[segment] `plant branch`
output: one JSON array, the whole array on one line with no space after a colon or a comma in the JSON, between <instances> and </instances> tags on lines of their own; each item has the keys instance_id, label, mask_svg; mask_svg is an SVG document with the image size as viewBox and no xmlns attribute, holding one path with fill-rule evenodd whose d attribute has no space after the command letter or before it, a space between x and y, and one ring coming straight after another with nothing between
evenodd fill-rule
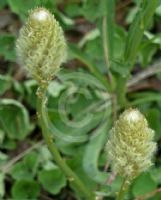
<instances>
[{"instance_id":1,"label":"plant branch","mask_svg":"<svg viewBox=\"0 0 161 200\"><path fill-rule=\"evenodd\" d=\"M69 181L72 182L72 183L82 195L83 196L88 200L94 200L94 193L88 190L88 187L85 187L82 181L71 169L66 163L64 159L61 156L54 142L51 134L49 128L48 130L48 125L46 119L45 120L46 104L46 88L39 87L37 94L38 98L37 99L37 107L39 123L40 123L42 130L42 134L45 141L53 157L53 158L60 168L64 173Z\"/></svg>"},{"instance_id":2,"label":"plant branch","mask_svg":"<svg viewBox=\"0 0 161 200\"><path fill-rule=\"evenodd\" d=\"M146 79L146 78L151 76L159 72L161 72L161 60L158 61L153 65L149 67L135 75L132 79L128 81L127 86L130 87L134 85L142 80Z\"/></svg>"},{"instance_id":3,"label":"plant branch","mask_svg":"<svg viewBox=\"0 0 161 200\"><path fill-rule=\"evenodd\" d=\"M19 154L8 162L6 164L0 168L0 171L5 174L5 173L9 173L8 172L12 167L12 166L26 155L35 149L39 148L43 143L43 141L41 141L37 143L27 149L26 150Z\"/></svg>"}]
</instances>

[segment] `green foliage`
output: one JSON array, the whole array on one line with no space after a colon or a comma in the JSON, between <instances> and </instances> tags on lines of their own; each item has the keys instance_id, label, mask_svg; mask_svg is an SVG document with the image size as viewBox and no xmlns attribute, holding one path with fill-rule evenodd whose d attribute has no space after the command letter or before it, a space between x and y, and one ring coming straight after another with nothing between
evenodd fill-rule
<instances>
[{"instance_id":1,"label":"green foliage","mask_svg":"<svg viewBox=\"0 0 161 200\"><path fill-rule=\"evenodd\" d=\"M2 173L0 173L0 198L2 198L4 196L5 192L5 187L4 183L5 175Z\"/></svg>"},{"instance_id":2,"label":"green foliage","mask_svg":"<svg viewBox=\"0 0 161 200\"><path fill-rule=\"evenodd\" d=\"M29 116L27 111L23 105L18 102L14 100L6 99L4 99L0 101L0 112L1 110L0 121L1 127L5 130L8 138L12 139L16 139L21 140L25 138L31 131L32 130L32 126L29 121Z\"/></svg>"},{"instance_id":3,"label":"green foliage","mask_svg":"<svg viewBox=\"0 0 161 200\"><path fill-rule=\"evenodd\" d=\"M68 44L68 61L62 68L48 88L47 96L48 100L44 115L48 120L51 135L64 158L73 171L80 177L86 188L107 199L114 200L122 183L122 178L117 176L112 182L107 184L112 174L110 167L104 171L107 157L104 148L110 129L118 114L127 107L138 107L146 116L150 127L155 130L155 139L158 143L158 151L160 151L161 125L161 114L160 73L156 77L153 71L151 78L147 77L127 87L129 80L144 71L146 75L148 69L155 70L153 64L160 58L161 38L160 30L161 10L161 1L135 0L129 5L124 5L125 1L105 0L75 0L35 0L0 0L0 14L7 11L12 17L11 24L4 26L0 34L0 107L0 199L13 199L17 200L28 199L45 199L49 198L62 200L67 199L75 199L82 200L81 194L75 186L54 161L45 144L41 142L40 125L37 121L36 114L36 91L38 86L36 82L28 77L27 73L16 65L15 41L21 23L25 23L29 10L39 6L43 6L51 11L65 31ZM133 199L137 197L146 195L160 187L161 183L161 158L158 152L154 156L154 165L150 171L142 174L134 180L125 199ZM160 193L155 193L149 200L161 200Z\"/></svg>"},{"instance_id":4,"label":"green foliage","mask_svg":"<svg viewBox=\"0 0 161 200\"><path fill-rule=\"evenodd\" d=\"M10 77L6 75L7 76L0 75L0 95L3 95L7 90L11 88L12 81Z\"/></svg>"},{"instance_id":5,"label":"green foliage","mask_svg":"<svg viewBox=\"0 0 161 200\"><path fill-rule=\"evenodd\" d=\"M60 169L54 169L52 170L43 170L39 172L38 177L40 182L46 191L47 191L52 194L58 194L61 190L63 188L66 186L66 179L64 175Z\"/></svg>"},{"instance_id":6,"label":"green foliage","mask_svg":"<svg viewBox=\"0 0 161 200\"><path fill-rule=\"evenodd\" d=\"M0 3L0 9L3 9L7 3L6 2L5 0L1 0Z\"/></svg>"},{"instance_id":7,"label":"green foliage","mask_svg":"<svg viewBox=\"0 0 161 200\"><path fill-rule=\"evenodd\" d=\"M25 176L25 179L29 179L30 180L35 176L37 169L39 161L38 155L34 152L31 152L31 153L25 156L22 161L17 163L18 164L15 164L11 170L11 175L14 179L19 180L23 179Z\"/></svg>"},{"instance_id":8,"label":"green foliage","mask_svg":"<svg viewBox=\"0 0 161 200\"><path fill-rule=\"evenodd\" d=\"M15 36L14 36L10 34L3 34L1 35L0 36L0 53L3 57L4 55L5 60L11 61L15 61L16 56L15 54L14 47L15 49L14 45L15 41Z\"/></svg>"},{"instance_id":9,"label":"green foliage","mask_svg":"<svg viewBox=\"0 0 161 200\"><path fill-rule=\"evenodd\" d=\"M39 184L35 181L31 180L19 180L15 182L12 188L12 194L13 198L19 200L26 199L30 199L34 200L37 199L38 196L40 192L40 188Z\"/></svg>"},{"instance_id":10,"label":"green foliage","mask_svg":"<svg viewBox=\"0 0 161 200\"><path fill-rule=\"evenodd\" d=\"M98 166L99 160L98 162L99 155L101 150L104 145L104 144L107 139L107 132L108 130L107 125L104 125L97 130L95 132L89 143L90 144L86 147L84 156L83 163L84 169L88 176L93 180L99 183L103 184L106 182L107 178L107 173L100 172L98 168L100 167Z\"/></svg>"},{"instance_id":11,"label":"green foliage","mask_svg":"<svg viewBox=\"0 0 161 200\"><path fill-rule=\"evenodd\" d=\"M10 8L12 11L13 12L20 16L21 20L23 20L24 21L27 16L29 10L41 4L36 3L39 1L35 1L29 0L28 1L22 0L24 1L20 0L7 0L8 4L10 7Z\"/></svg>"},{"instance_id":12,"label":"green foliage","mask_svg":"<svg viewBox=\"0 0 161 200\"><path fill-rule=\"evenodd\" d=\"M143 195L156 189L157 185L157 183L153 180L152 176L148 173L144 173L146 174L143 174L137 178L134 182L134 183L132 187L132 192L135 198L136 197L142 195Z\"/></svg>"}]
</instances>

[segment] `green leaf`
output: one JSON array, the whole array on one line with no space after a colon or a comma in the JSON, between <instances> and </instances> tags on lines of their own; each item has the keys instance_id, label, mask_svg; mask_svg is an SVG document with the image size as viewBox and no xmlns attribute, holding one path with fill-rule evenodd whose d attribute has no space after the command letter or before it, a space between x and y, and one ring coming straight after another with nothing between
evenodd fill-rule
<instances>
[{"instance_id":1,"label":"green leaf","mask_svg":"<svg viewBox=\"0 0 161 200\"><path fill-rule=\"evenodd\" d=\"M0 3L0 10L4 8L7 3L6 0L1 0Z\"/></svg>"},{"instance_id":2,"label":"green leaf","mask_svg":"<svg viewBox=\"0 0 161 200\"><path fill-rule=\"evenodd\" d=\"M108 66L110 69L111 65L112 64L110 64L114 57L114 46L115 28L115 5L116 1L114 0L104 0L102 4L104 8L104 12L102 26L102 31L103 45L104 51L107 57L109 66Z\"/></svg>"},{"instance_id":3,"label":"green leaf","mask_svg":"<svg viewBox=\"0 0 161 200\"><path fill-rule=\"evenodd\" d=\"M17 146L16 140L15 142L14 140L7 137L5 137L3 143L2 144L2 148L9 150L14 150ZM6 135L6 134L5 133L5 135Z\"/></svg>"},{"instance_id":4,"label":"green leaf","mask_svg":"<svg viewBox=\"0 0 161 200\"><path fill-rule=\"evenodd\" d=\"M5 175L2 173L0 173L0 198L4 198L3 197L5 193L5 182L4 184Z\"/></svg>"},{"instance_id":5,"label":"green leaf","mask_svg":"<svg viewBox=\"0 0 161 200\"><path fill-rule=\"evenodd\" d=\"M30 153L24 157L22 161L15 164L12 168L10 173L13 178L19 180L24 178L25 176L25 179L32 179L36 173L36 171L38 166L39 160L37 153L33 152Z\"/></svg>"},{"instance_id":6,"label":"green leaf","mask_svg":"<svg viewBox=\"0 0 161 200\"><path fill-rule=\"evenodd\" d=\"M84 56L81 58L83 58L87 61L86 62L82 62L88 67L86 64L90 64L94 67L100 72L103 74L105 74L107 71L107 67L106 69L104 58L104 54L102 44L101 38L100 37L100 31L97 30L99 29L95 29L99 34L99 35L96 35L96 38L91 39L87 41L86 40L86 36L88 39L88 35L87 33L83 39L79 42L79 47L81 47L83 53L80 54L80 56ZM85 46L80 46L83 45ZM90 32L89 33L90 35Z\"/></svg>"},{"instance_id":7,"label":"green leaf","mask_svg":"<svg viewBox=\"0 0 161 200\"><path fill-rule=\"evenodd\" d=\"M136 6L131 9L129 9L129 12L126 18L126 22L127 24L131 24L136 16L137 12L138 13L139 8L140 7Z\"/></svg>"},{"instance_id":8,"label":"green leaf","mask_svg":"<svg viewBox=\"0 0 161 200\"><path fill-rule=\"evenodd\" d=\"M42 147L38 149L39 151L39 158L41 158L40 161L40 163L43 169L48 170L52 169L57 168L56 164L54 163L52 159L53 159L53 158L48 148L44 145L42 146L40 146Z\"/></svg>"},{"instance_id":9,"label":"green leaf","mask_svg":"<svg viewBox=\"0 0 161 200\"><path fill-rule=\"evenodd\" d=\"M160 200L161 198L161 193L159 192L160 193L156 193L155 196L154 196L148 200Z\"/></svg>"},{"instance_id":10,"label":"green leaf","mask_svg":"<svg viewBox=\"0 0 161 200\"><path fill-rule=\"evenodd\" d=\"M0 151L0 165L2 164L6 164L5 163L8 159L8 155Z\"/></svg>"},{"instance_id":11,"label":"green leaf","mask_svg":"<svg viewBox=\"0 0 161 200\"><path fill-rule=\"evenodd\" d=\"M15 37L13 35L9 34L1 34L0 37L0 53L3 57L4 55L4 59L10 61L15 61L16 57L15 50Z\"/></svg>"},{"instance_id":12,"label":"green leaf","mask_svg":"<svg viewBox=\"0 0 161 200\"><path fill-rule=\"evenodd\" d=\"M89 132L98 126L100 122L105 119L105 114L109 115L109 112L111 112L111 102L108 95L104 90L102 84L93 77L83 73L77 73L73 72L72 74L59 76L59 79L64 83L65 87L57 98L49 97L48 106L48 113L44 112L44 116L46 115L50 129L56 139L64 141L69 144L74 143L81 143L87 141L89 137ZM79 76L81 78L76 78ZM90 88L95 88L93 90ZM72 152L75 153L75 151Z\"/></svg>"},{"instance_id":13,"label":"green leaf","mask_svg":"<svg viewBox=\"0 0 161 200\"><path fill-rule=\"evenodd\" d=\"M62 188L66 186L66 179L64 175L60 169L54 169L52 170L43 170L39 172L38 177L39 181L46 190L47 191L52 194L58 194L61 190Z\"/></svg>"},{"instance_id":14,"label":"green leaf","mask_svg":"<svg viewBox=\"0 0 161 200\"><path fill-rule=\"evenodd\" d=\"M36 103L37 99L36 94L37 88L38 86L36 81L34 80L28 80L26 81L25 81L24 85L26 93L25 100L29 103L32 108L36 108Z\"/></svg>"},{"instance_id":15,"label":"green leaf","mask_svg":"<svg viewBox=\"0 0 161 200\"><path fill-rule=\"evenodd\" d=\"M115 33L113 41L114 43L114 51L113 55L114 53L113 57L114 61L117 60L115 61L119 60L122 60L124 52L125 46L127 35L127 34L124 29L120 26L115 26Z\"/></svg>"},{"instance_id":16,"label":"green leaf","mask_svg":"<svg viewBox=\"0 0 161 200\"><path fill-rule=\"evenodd\" d=\"M83 10L83 14L85 17L87 19L91 21L97 20L96 19L98 16L98 5L99 5L97 1L98 0L94 0L94 2L91 1L93 0L87 0L85 4L84 5Z\"/></svg>"},{"instance_id":17,"label":"green leaf","mask_svg":"<svg viewBox=\"0 0 161 200\"><path fill-rule=\"evenodd\" d=\"M28 12L30 9L35 7L38 6L37 2L39 1L27 0L28 1L22 0L7 0L9 6L12 11L13 12L18 15L20 16L21 20L25 21L24 20L26 19Z\"/></svg>"},{"instance_id":18,"label":"green leaf","mask_svg":"<svg viewBox=\"0 0 161 200\"><path fill-rule=\"evenodd\" d=\"M102 17L106 12L106 2L108 1L104 0L100 1L94 0L86 0L83 6L82 11L82 12L86 19L90 20L88 21L93 21L97 19L98 18Z\"/></svg>"},{"instance_id":19,"label":"green leaf","mask_svg":"<svg viewBox=\"0 0 161 200\"><path fill-rule=\"evenodd\" d=\"M81 61L89 70L106 88L109 88L109 86L106 80L102 75L99 68L97 68L97 67L89 57L89 56L83 53L82 52L81 50L74 45L72 44L70 44L69 47L70 52L70 56L73 58L71 59L75 58Z\"/></svg>"},{"instance_id":20,"label":"green leaf","mask_svg":"<svg viewBox=\"0 0 161 200\"><path fill-rule=\"evenodd\" d=\"M12 84L12 79L8 76L0 75L0 95L3 95L9 88L10 90L10 88Z\"/></svg>"},{"instance_id":21,"label":"green leaf","mask_svg":"<svg viewBox=\"0 0 161 200\"><path fill-rule=\"evenodd\" d=\"M70 52L70 56L72 59L75 58L79 60L87 66L89 70L93 73L97 73L95 74L100 73L96 71L98 70L96 65L95 64L91 62L91 58L90 60L89 57L84 53L76 46L72 44L70 44L69 47Z\"/></svg>"},{"instance_id":22,"label":"green leaf","mask_svg":"<svg viewBox=\"0 0 161 200\"><path fill-rule=\"evenodd\" d=\"M81 48L89 41L96 41L94 40L100 36L100 31L96 28L94 29L93 29L86 34L85 35L80 41L79 43L79 47L81 47ZM97 48L96 52L99 53L100 52L100 48L99 51Z\"/></svg>"},{"instance_id":23,"label":"green leaf","mask_svg":"<svg viewBox=\"0 0 161 200\"><path fill-rule=\"evenodd\" d=\"M69 27L70 26L74 25L75 23L75 21L70 18L62 13L60 12L56 12L60 18L60 21L64 24Z\"/></svg>"},{"instance_id":24,"label":"green leaf","mask_svg":"<svg viewBox=\"0 0 161 200\"><path fill-rule=\"evenodd\" d=\"M36 181L32 180L24 180L22 179L17 181L13 184L12 191L12 195L13 199L19 200L26 199L34 200L37 199L38 196L40 192L40 187L38 183Z\"/></svg>"},{"instance_id":25,"label":"green leaf","mask_svg":"<svg viewBox=\"0 0 161 200\"><path fill-rule=\"evenodd\" d=\"M3 142L5 137L5 132L4 131L0 129L0 146Z\"/></svg>"},{"instance_id":26,"label":"green leaf","mask_svg":"<svg viewBox=\"0 0 161 200\"><path fill-rule=\"evenodd\" d=\"M39 158L37 153L35 152L30 152L30 153L26 155L23 159L23 164L24 162L25 166L29 167L27 168L34 173L35 173L39 162Z\"/></svg>"},{"instance_id":27,"label":"green leaf","mask_svg":"<svg viewBox=\"0 0 161 200\"><path fill-rule=\"evenodd\" d=\"M1 112L0 119L0 123L7 134L8 137L12 139L16 139L21 140L25 138L31 131L33 127L30 123L29 120L29 116L27 111L25 107L20 103L15 100L7 99L4 99L0 100L0 114Z\"/></svg>"},{"instance_id":28,"label":"green leaf","mask_svg":"<svg viewBox=\"0 0 161 200\"><path fill-rule=\"evenodd\" d=\"M108 174L104 172L100 172L98 168L98 161L100 153L107 139L107 135L108 129L107 125L103 125L98 129L96 130L94 135L91 139L89 143L86 148L83 160L83 166L86 173L91 179L99 183L105 183L107 179Z\"/></svg>"},{"instance_id":29,"label":"green leaf","mask_svg":"<svg viewBox=\"0 0 161 200\"><path fill-rule=\"evenodd\" d=\"M153 168L150 172L151 175L155 182L159 185L161 184L161 167L159 166L160 167Z\"/></svg>"},{"instance_id":30,"label":"green leaf","mask_svg":"<svg viewBox=\"0 0 161 200\"><path fill-rule=\"evenodd\" d=\"M67 4L64 8L66 13L69 17L74 17L82 15L82 10L80 6L78 4L74 3L70 2L72 3Z\"/></svg>"},{"instance_id":31,"label":"green leaf","mask_svg":"<svg viewBox=\"0 0 161 200\"><path fill-rule=\"evenodd\" d=\"M158 45L150 43L144 46L144 42L143 44L143 47L141 46L139 54L139 59L141 63L141 65L145 67L151 62L153 57L157 50L157 47Z\"/></svg>"},{"instance_id":32,"label":"green leaf","mask_svg":"<svg viewBox=\"0 0 161 200\"><path fill-rule=\"evenodd\" d=\"M95 190L97 183L95 182L88 176L87 175L83 167L83 158L85 151L85 146L80 146L80 148L75 149L76 153L72 158L73 159L69 159L68 158L67 163L76 174L80 176L79 177L83 182L85 186L93 191L94 190ZM80 195L77 196L81 196L80 191L78 191L78 190L74 185L72 181L71 180L70 184L73 189Z\"/></svg>"},{"instance_id":33,"label":"green leaf","mask_svg":"<svg viewBox=\"0 0 161 200\"><path fill-rule=\"evenodd\" d=\"M48 90L49 94L54 97L58 97L60 95L61 91L63 91L66 87L66 86L62 84L57 81L52 81L49 85Z\"/></svg>"},{"instance_id":34,"label":"green leaf","mask_svg":"<svg viewBox=\"0 0 161 200\"><path fill-rule=\"evenodd\" d=\"M124 55L125 60L124 61L131 70L134 65L138 51L139 46L142 40L142 39L145 29L147 29L151 21L154 14L156 8L158 4L158 1L156 0L151 1L147 0L145 0L142 4L142 6L139 10L130 27L130 30L129 30L126 42L125 54Z\"/></svg>"},{"instance_id":35,"label":"green leaf","mask_svg":"<svg viewBox=\"0 0 161 200\"><path fill-rule=\"evenodd\" d=\"M140 93L134 93L131 95L133 99L133 101L129 104L133 106L136 105L134 106L141 104L143 104L149 102L153 102L157 101L160 102L161 98L161 94L156 92L144 92Z\"/></svg>"},{"instance_id":36,"label":"green leaf","mask_svg":"<svg viewBox=\"0 0 161 200\"><path fill-rule=\"evenodd\" d=\"M82 146L78 149L74 151L76 151L76 153L72 158L67 160L67 163L73 171L77 174L84 184L89 190L94 191L97 186L97 183L95 182L88 176L87 175L83 168L82 164L83 160L84 150L84 146ZM80 194L80 191L75 186L71 180L70 184L71 188L73 188L76 193L78 194L76 200L78 197L78 196L82 196L82 194Z\"/></svg>"},{"instance_id":37,"label":"green leaf","mask_svg":"<svg viewBox=\"0 0 161 200\"><path fill-rule=\"evenodd\" d=\"M30 181L33 177L32 172L28 170L27 166L22 162L19 162L15 164L12 168L10 172L10 173L12 177L13 178L17 180L20 180L24 178L28 180L29 179Z\"/></svg>"},{"instance_id":38,"label":"green leaf","mask_svg":"<svg viewBox=\"0 0 161 200\"><path fill-rule=\"evenodd\" d=\"M160 138L161 134L161 122L160 124L161 118L160 111L157 109L148 109L146 112L147 119L151 128L154 130L155 130L155 139L158 140Z\"/></svg>"},{"instance_id":39,"label":"green leaf","mask_svg":"<svg viewBox=\"0 0 161 200\"><path fill-rule=\"evenodd\" d=\"M156 16L157 14L160 18L161 14L161 4L156 10L155 14L156 12Z\"/></svg>"},{"instance_id":40,"label":"green leaf","mask_svg":"<svg viewBox=\"0 0 161 200\"><path fill-rule=\"evenodd\" d=\"M12 177L17 180L23 179L25 176L25 179L32 179L33 177L33 175L31 171L29 171L28 167L22 162L18 162L20 163L17 163L12 167L11 172L10 171Z\"/></svg>"},{"instance_id":41,"label":"green leaf","mask_svg":"<svg viewBox=\"0 0 161 200\"><path fill-rule=\"evenodd\" d=\"M118 75L119 76L124 78L128 76L129 75L129 71L128 67L123 64L122 61L117 60L119 61L115 60L114 61L112 64L112 71L117 73Z\"/></svg>"},{"instance_id":42,"label":"green leaf","mask_svg":"<svg viewBox=\"0 0 161 200\"><path fill-rule=\"evenodd\" d=\"M132 192L135 197L142 195L143 195L156 189L157 188L157 184L150 174L151 173L145 173L141 175L134 181L132 188Z\"/></svg>"},{"instance_id":43,"label":"green leaf","mask_svg":"<svg viewBox=\"0 0 161 200\"><path fill-rule=\"evenodd\" d=\"M21 19L22 21L26 21L25 20L28 14L28 11L35 8L35 7L42 6L50 9L51 11L51 8L54 10L56 6L54 5L56 5L56 1L50 0L34 0L36 1L30 0L7 0L9 6L12 12L13 12L18 15Z\"/></svg>"},{"instance_id":44,"label":"green leaf","mask_svg":"<svg viewBox=\"0 0 161 200\"><path fill-rule=\"evenodd\" d=\"M51 120L49 123L51 132L53 133L56 138L64 141L69 144L80 143L87 141L89 137L89 131L95 128L99 125L100 121L104 119L106 113L102 111L103 112L99 112L95 111L97 110L96 106L100 104L94 103L96 104L92 103L90 104L93 105L94 109L92 110L89 109L91 113L85 114L88 112L84 112L91 106L89 104L83 109L79 111L78 110L83 104L81 105L82 101L79 101L81 106L73 106L73 108L70 112L64 113L64 116L57 112L52 110L49 112L50 120ZM68 117L68 114L72 114L73 118L74 118L72 122Z\"/></svg>"}]
</instances>

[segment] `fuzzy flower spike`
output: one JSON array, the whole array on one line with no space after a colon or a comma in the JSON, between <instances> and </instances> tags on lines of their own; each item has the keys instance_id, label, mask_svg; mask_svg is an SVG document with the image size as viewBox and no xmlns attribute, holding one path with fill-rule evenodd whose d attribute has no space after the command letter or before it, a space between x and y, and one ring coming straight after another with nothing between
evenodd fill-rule
<instances>
[{"instance_id":1,"label":"fuzzy flower spike","mask_svg":"<svg viewBox=\"0 0 161 200\"><path fill-rule=\"evenodd\" d=\"M128 109L121 114L119 118L116 122L110 133L109 139L106 145L106 149L109 161L111 162L113 171L117 173L123 177L129 182L134 178L140 174L140 173L145 171L153 164L151 160L156 150L156 144L153 140L154 135L154 131L148 127L147 119L141 114L139 110L135 109Z\"/></svg>"},{"instance_id":2,"label":"fuzzy flower spike","mask_svg":"<svg viewBox=\"0 0 161 200\"><path fill-rule=\"evenodd\" d=\"M26 69L33 78L37 80L40 84L49 82L55 74L59 68L61 64L66 58L66 44L64 36L62 29L59 24L51 13L47 9L43 8L36 8L30 12L29 17L26 23L22 28L20 32L19 38L17 40L16 47L18 59L19 63Z\"/></svg>"}]
</instances>

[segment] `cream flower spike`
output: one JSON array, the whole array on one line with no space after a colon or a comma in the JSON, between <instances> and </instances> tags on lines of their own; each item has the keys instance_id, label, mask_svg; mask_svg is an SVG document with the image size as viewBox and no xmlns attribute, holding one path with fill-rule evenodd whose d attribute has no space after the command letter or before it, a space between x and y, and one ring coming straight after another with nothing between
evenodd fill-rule
<instances>
[{"instance_id":1,"label":"cream flower spike","mask_svg":"<svg viewBox=\"0 0 161 200\"><path fill-rule=\"evenodd\" d=\"M139 110L135 109L128 109L121 114L119 118L114 125L110 133L109 139L106 145L107 159L111 162L113 171L117 173L125 178L130 181L141 173L145 171L153 164L151 160L156 150L156 144L153 140L154 135L154 131L148 127L147 119L141 114Z\"/></svg>"},{"instance_id":2,"label":"cream flower spike","mask_svg":"<svg viewBox=\"0 0 161 200\"><path fill-rule=\"evenodd\" d=\"M41 84L43 83L48 84L55 74L60 67L61 63L65 61L67 52L66 48L66 44L64 36L63 31L59 24L51 13L47 9L43 8L36 8L30 12L28 19L26 23L20 31L19 37L17 40L16 47L18 59L19 63L28 71L30 75L34 78Z\"/></svg>"}]
</instances>

